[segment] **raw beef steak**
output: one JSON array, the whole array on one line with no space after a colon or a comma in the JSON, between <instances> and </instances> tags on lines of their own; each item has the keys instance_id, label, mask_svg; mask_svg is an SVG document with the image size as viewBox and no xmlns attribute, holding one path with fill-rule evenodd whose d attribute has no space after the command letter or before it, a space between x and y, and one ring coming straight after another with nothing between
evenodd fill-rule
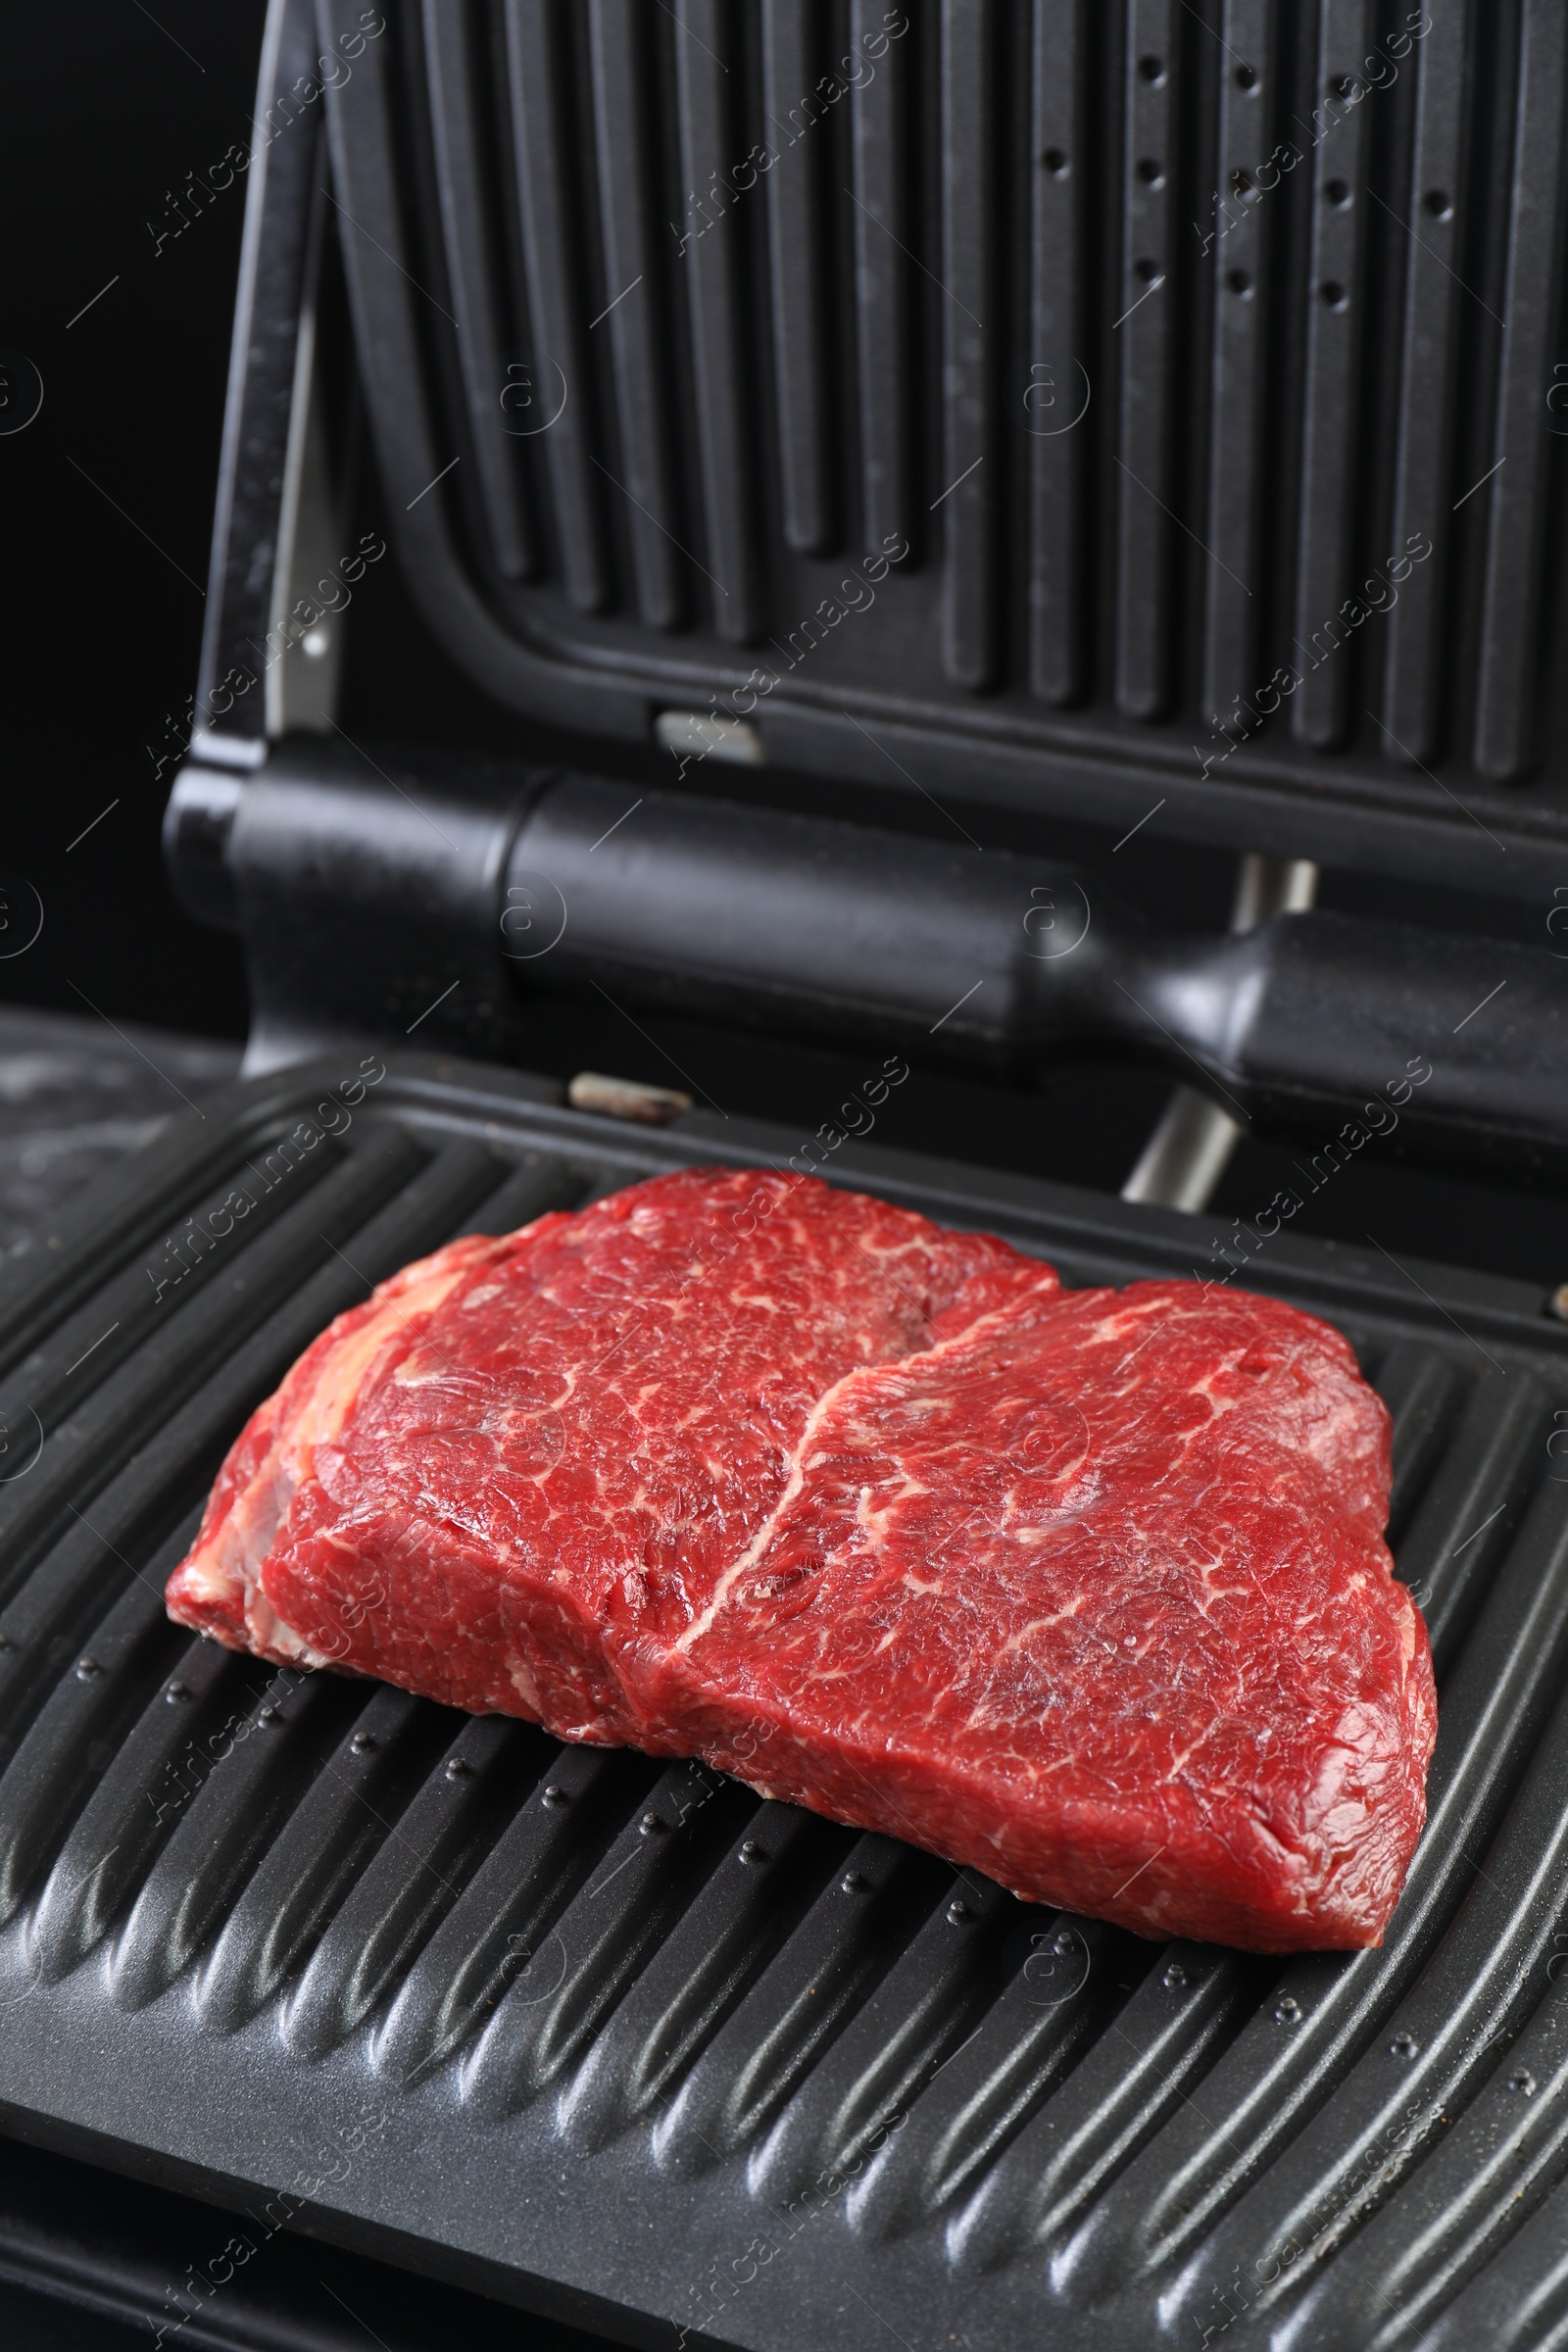
<instances>
[{"instance_id":1,"label":"raw beef steak","mask_svg":"<svg viewBox=\"0 0 1568 2352\"><path fill-rule=\"evenodd\" d=\"M215 1489L194 1549L169 1583L170 1609L182 1623L281 1662L343 1665L466 1708L540 1719L562 1736L612 1744L639 1740L616 1660L628 1641L659 1652L696 1617L785 1491L797 1443L817 1400L844 1372L906 1355L1010 1296L1057 1288L1054 1272L992 1237L953 1234L918 1216L805 1177L682 1170L497 1239L466 1238L406 1269L318 1339L240 1436Z\"/></svg>"},{"instance_id":2,"label":"raw beef steak","mask_svg":"<svg viewBox=\"0 0 1568 2352\"><path fill-rule=\"evenodd\" d=\"M1271 1950L1377 1941L1419 1833L1435 1714L1425 1631L1381 1543L1390 1470L1387 1415L1336 1333L1287 1306L1180 1282L1063 1296L1051 1270L1011 1250L808 1179L687 1170L497 1240L466 1239L407 1269L319 1339L237 1441L169 1601L180 1621L283 1662L342 1665L468 1708L536 1718L560 1736L708 1759L846 1822L894 1831L1017 1888L1158 1935L1191 1934Z\"/></svg>"},{"instance_id":3,"label":"raw beef steak","mask_svg":"<svg viewBox=\"0 0 1568 2352\"><path fill-rule=\"evenodd\" d=\"M909 1838L1037 1899L1117 1921L1146 1935L1194 1936L1272 1952L1379 1942L1422 1827L1437 1710L1426 1630L1382 1543L1391 1475L1389 1417L1339 1334L1288 1305L1190 1283L1146 1281L1129 1289L1023 1298L926 1352L843 1379L811 1418L788 1496L690 1628L651 1668L639 1697L653 1724L713 1762L837 1818Z\"/></svg>"}]
</instances>

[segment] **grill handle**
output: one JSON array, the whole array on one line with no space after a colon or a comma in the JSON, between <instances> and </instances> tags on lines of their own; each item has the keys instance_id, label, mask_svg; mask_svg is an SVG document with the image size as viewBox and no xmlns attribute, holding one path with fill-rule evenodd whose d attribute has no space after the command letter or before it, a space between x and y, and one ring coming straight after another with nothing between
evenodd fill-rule
<instances>
[{"instance_id":1,"label":"grill handle","mask_svg":"<svg viewBox=\"0 0 1568 2352\"><path fill-rule=\"evenodd\" d=\"M1247 934L1212 937L1155 929L1114 900L1094 874L1048 858L942 844L878 828L587 777L411 760L380 748L357 765L315 744L292 743L247 780L187 764L172 798L165 838L174 885L192 911L244 932L257 1020L248 1066L258 1069L349 1035L526 1061L529 998L561 991L782 1036L876 1048L1026 1085L1069 1053L1095 1050L1157 1066L1207 1091L1258 1130L1328 1142L1351 1121L1429 1154L1526 1175L1568 1168L1568 981L1551 951L1313 910L1277 913Z\"/></svg>"}]
</instances>

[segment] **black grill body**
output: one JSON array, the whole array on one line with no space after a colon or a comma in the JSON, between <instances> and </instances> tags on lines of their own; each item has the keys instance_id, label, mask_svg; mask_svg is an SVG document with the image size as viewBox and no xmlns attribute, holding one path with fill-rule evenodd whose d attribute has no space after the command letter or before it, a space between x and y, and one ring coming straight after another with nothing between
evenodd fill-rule
<instances>
[{"instance_id":1,"label":"black grill body","mask_svg":"<svg viewBox=\"0 0 1568 2352\"><path fill-rule=\"evenodd\" d=\"M1568 1333L1538 1288L1238 1224L1230 1255L1179 1213L815 1133L828 1175L1050 1256L1070 1284L1196 1274L1274 1290L1343 1328L1396 1418L1395 1554L1432 1628L1442 1705L1427 1833L1381 1950L1273 1964L1031 1910L915 1851L761 1800L706 1769L582 1749L340 1677L275 1674L171 1627L161 1589L241 1423L330 1317L416 1254L685 1162L787 1163L804 1136L697 1111L657 1132L570 1108L557 1081L521 1075L551 999L756 1039L899 1051L1017 1088L1072 1050L1156 1064L1211 1100L1175 1099L1173 1136L1216 1146L1215 1101L1262 1134L1322 1136L1403 1086L1399 1149L1553 1184L1564 1160L1558 854L1568 845L1560 578L1565 23L1551 0L272 0L260 87L197 726L165 837L184 904L244 933L255 1013L246 1078L106 1183L0 1293L0 2115L11 2134L214 2200L271 2237L307 2232L629 2343L1115 2349L1214 2339L1318 2352L1532 2346L1567 2332ZM1104 890L1155 839L1250 852L1230 936ZM1535 905L1532 945L1434 929L1430 906L1307 911L1313 876L1271 859ZM374 614L445 700L422 748L389 748L354 635ZM206 2267L153 2318L197 2342L275 2343L284 2326ZM68 2269L0 2199L0 2271ZM417 610L404 634L361 582L387 555Z\"/></svg>"},{"instance_id":2,"label":"black grill body","mask_svg":"<svg viewBox=\"0 0 1568 2352\"><path fill-rule=\"evenodd\" d=\"M656 1135L564 1108L555 1086L488 1068L370 1054L238 1083L98 1189L5 1295L7 1480L0 1488L0 1673L5 1679L0 1811L0 2108L11 2132L214 2198L266 2231L299 2228L640 2344L699 2338L760 2348L918 2344L1126 2346L1220 2328L1312 2343L1535 2344L1559 2312L1568 1801L1568 1714L1558 1704L1568 1644L1568 1338L1529 1287L1278 1235L1246 1275L1344 1328L1396 1416L1396 1556L1433 1627L1443 1712L1427 1834L1382 1950L1274 1964L1191 1945L1163 1948L963 1884L935 1859L760 1799L703 1768L579 1748L345 1678L275 1673L171 1627L160 1594L224 1446L310 1336L412 1254L682 1163L783 1164L798 1138L700 1111ZM1192 1272L1188 1218L852 1143L832 1173L936 1217L1001 1232L1081 1283ZM222 2342L222 2287L190 2280L155 2321L203 2307Z\"/></svg>"}]
</instances>

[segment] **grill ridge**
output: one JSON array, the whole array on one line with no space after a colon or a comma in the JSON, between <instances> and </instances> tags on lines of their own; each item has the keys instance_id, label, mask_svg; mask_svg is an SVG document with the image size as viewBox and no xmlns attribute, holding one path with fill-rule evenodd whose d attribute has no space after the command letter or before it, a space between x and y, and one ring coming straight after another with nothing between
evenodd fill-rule
<instances>
[{"instance_id":1,"label":"grill ridge","mask_svg":"<svg viewBox=\"0 0 1568 2352\"><path fill-rule=\"evenodd\" d=\"M607 1820L628 1774L622 1760L585 1748L541 1758L538 1779L523 1808L501 1837L412 1971L375 2044L375 2064L391 2080L411 2081L447 2058L483 2023L515 1978L529 1970L554 1930L556 1919L597 1860L612 1830ZM634 1792L649 1775L632 1766Z\"/></svg>"},{"instance_id":2,"label":"grill ridge","mask_svg":"<svg viewBox=\"0 0 1568 2352\"><path fill-rule=\"evenodd\" d=\"M1278 2297L1306 2288L1312 2258L1321 2265L1398 2185L1425 2142L1442 2134L1477 2094L1481 2078L1494 2070L1523 2014L1542 1999L1568 1892L1568 1814L1562 1803L1568 1780L1568 1709L1559 1706L1525 1776L1505 1825L1483 1861L1475 1846L1486 1900L1463 1910L1424 1976L1385 2022L1376 2039L1337 2088L1332 2117L1319 2117L1216 2230L1182 2281L1189 2300L1259 2251L1282 2264ZM1284 2250L1293 2245L1308 2250L1308 2258L1284 2276Z\"/></svg>"},{"instance_id":3,"label":"grill ridge","mask_svg":"<svg viewBox=\"0 0 1568 2352\"><path fill-rule=\"evenodd\" d=\"M364 2024L448 1912L512 1813L522 1740L518 1727L495 1721L466 1723L423 1783L348 1897L328 1922L285 2011L282 2030L289 2046L305 2058L318 2058Z\"/></svg>"},{"instance_id":4,"label":"grill ridge","mask_svg":"<svg viewBox=\"0 0 1568 2352\"><path fill-rule=\"evenodd\" d=\"M384 252L339 220L360 345L379 355L366 387L389 510L428 618L496 693L543 715L597 676L600 724L645 737L661 704L750 717L781 759L890 780L843 712L938 730L941 773L967 748L968 788L1120 822L1123 787L1172 786L1161 826L1208 828L1206 780L1223 776L1277 830L1302 794L1365 817L1344 835L1372 863L1393 854L1377 813L1461 827L1442 856L1470 888L1468 821L1424 768L1463 775L1485 823L1568 828L1561 775L1535 776L1561 610L1545 593L1543 526L1560 486L1548 348L1565 268L1559 218L1568 41L1545 1L1399 15L1354 0L1282 14L1278 0L1130 0L1103 12L1081 0L836 11L834 43L808 0L767 0L756 23L697 0L649 16L597 0L571 36L540 0L483 0L467 11L402 0L408 38L374 42L326 106L345 211L382 219ZM848 625L839 572L863 554L894 556L872 608L851 583ZM480 114L495 188L458 151ZM323 28L347 29L351 0L320 0Z\"/></svg>"},{"instance_id":5,"label":"grill ridge","mask_svg":"<svg viewBox=\"0 0 1568 2352\"><path fill-rule=\"evenodd\" d=\"M355 1881L384 1843L400 1843L399 1813L450 1730L440 1711L391 1690L379 1690L343 1730L332 1750L321 1758L314 1779L228 1912L194 1991L198 2022L209 2031L231 2034L304 1966ZM292 2039L286 2015L283 2037Z\"/></svg>"},{"instance_id":6,"label":"grill ridge","mask_svg":"<svg viewBox=\"0 0 1568 2352\"><path fill-rule=\"evenodd\" d=\"M597 2035L560 2105L563 2128L575 2144L591 2148L607 2144L633 2122L667 2104L708 2041L752 1984L797 1920L802 1876L827 1844L814 1818L790 1805L765 1802L749 1818L687 1910Z\"/></svg>"},{"instance_id":7,"label":"grill ridge","mask_svg":"<svg viewBox=\"0 0 1568 2352\"><path fill-rule=\"evenodd\" d=\"M1438 1742L1428 1776L1428 1826L1383 1945L1349 1955L1301 1957L1285 1968L1270 2007L1258 2010L1222 2059L1208 2084L1215 2121L1195 2107L1183 2113L1119 2182L1089 2225L1071 2266L1084 2293L1106 2292L1120 2279L1150 2275L1209 2228L1289 2136L1319 2107L1427 1959L1473 1882L1473 1874L1540 1728L1568 1639L1568 1498L1550 1487L1542 1489L1443 1697Z\"/></svg>"}]
</instances>

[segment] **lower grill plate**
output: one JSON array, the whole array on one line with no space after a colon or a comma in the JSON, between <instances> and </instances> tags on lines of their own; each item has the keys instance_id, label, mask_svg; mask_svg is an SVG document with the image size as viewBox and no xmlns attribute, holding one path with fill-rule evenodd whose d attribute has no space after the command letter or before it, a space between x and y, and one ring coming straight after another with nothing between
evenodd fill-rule
<instances>
[{"instance_id":1,"label":"lower grill plate","mask_svg":"<svg viewBox=\"0 0 1568 2352\"><path fill-rule=\"evenodd\" d=\"M1568 2297L1551 2284L1568 2209L1568 1712L1555 1713L1568 1637L1568 1343L1529 1287L1313 1241L1272 1237L1239 1276L1338 1323L1396 1414L1396 1557L1432 1626L1443 1712L1427 1832L1388 1940L1378 1952L1275 1962L1140 1940L996 1894L951 1921L954 1872L930 1857L762 1800L702 1767L580 1749L358 1682L274 1672L170 1627L160 1597L226 1444L316 1331L397 1266L462 1230L497 1231L674 1164L799 1162L800 1138L702 1113L648 1133L565 1108L554 1084L412 1055L347 1070L327 1061L231 1087L95 1190L0 1290L0 2110L10 2132L224 2203L265 2231L301 2228L639 2345L705 2339L772 2352L831 2346L1111 2347L1212 2339L1334 2347L1535 2342ZM1090 1194L845 1142L823 1172L953 1223L997 1230L1080 1284L1195 1271L1191 1220ZM168 2328L222 2295L209 2277L151 2317Z\"/></svg>"}]
</instances>

